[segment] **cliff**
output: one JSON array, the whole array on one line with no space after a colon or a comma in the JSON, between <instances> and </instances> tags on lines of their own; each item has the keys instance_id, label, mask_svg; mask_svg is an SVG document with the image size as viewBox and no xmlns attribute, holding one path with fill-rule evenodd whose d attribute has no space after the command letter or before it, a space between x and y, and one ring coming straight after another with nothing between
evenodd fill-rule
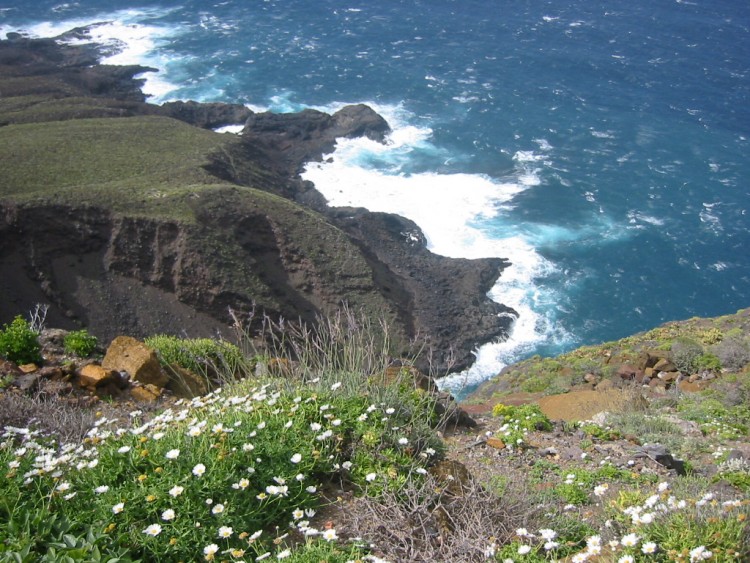
<instances>
[{"instance_id":1,"label":"cliff","mask_svg":"<svg viewBox=\"0 0 750 563\"><path fill-rule=\"evenodd\" d=\"M404 354L415 337L435 352L431 366L439 371L468 365L477 344L506 336L510 320L499 313L512 312L484 297L507 263L501 260L458 260L431 255L417 226L401 217L370 213L361 209L330 209L313 185L298 178L303 164L332 150L338 137L363 135L382 141L389 130L387 123L367 106L350 106L332 115L310 110L288 115L257 114L239 105L177 102L159 106L145 102L137 76L148 69L139 66L117 67L97 64L98 52L94 45L65 45L52 40L32 40L14 34L0 44L0 216L0 323L42 302L51 305L50 322L68 329L83 324L105 341L121 332L139 336L160 332L201 336L223 331L229 322L228 307L241 311L256 306L270 315L310 321L346 303L389 321ZM243 136L215 134L210 128L245 122ZM65 34L86 38L85 27Z\"/></svg>"}]
</instances>

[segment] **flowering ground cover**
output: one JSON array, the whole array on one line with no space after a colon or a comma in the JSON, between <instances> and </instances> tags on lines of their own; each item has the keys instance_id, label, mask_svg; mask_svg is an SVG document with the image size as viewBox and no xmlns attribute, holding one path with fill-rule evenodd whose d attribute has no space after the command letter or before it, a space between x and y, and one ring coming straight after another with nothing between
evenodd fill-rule
<instances>
[{"instance_id":1,"label":"flowering ground cover","mask_svg":"<svg viewBox=\"0 0 750 563\"><path fill-rule=\"evenodd\" d=\"M372 334L373 326L338 317L316 333L305 328L276 333L278 346L269 354L247 358L246 379L221 378L222 386L201 397L166 402L160 410L132 410L104 402L78 418L55 412L62 406L39 400L26 418L30 424L5 424L0 439L0 561L244 561L285 560L297 562L417 561L583 562L733 562L750 560L750 451L748 402L750 398L750 373L735 340L730 355L717 348L723 362L733 361L700 392L683 393L678 387L656 393L633 382L608 382L630 399L588 420L550 420L540 404L497 404L477 415L478 428L448 428L435 392L420 384L408 364L393 369L385 335ZM0 414L15 406L22 395L4 394L0 386Z\"/></svg>"},{"instance_id":2,"label":"flowering ground cover","mask_svg":"<svg viewBox=\"0 0 750 563\"><path fill-rule=\"evenodd\" d=\"M26 428L5 428L0 457L5 476L0 485L4 522L1 526L4 552L31 561L51 550L71 556L96 550L103 560L193 561L199 552L207 560L256 560L291 557L295 553L324 550L329 556L362 557L366 552L355 544L336 549L319 545L338 540L335 528L317 529L310 523L321 503L323 489L335 482L369 495L402 485L407 479L418 479L441 445L428 426L412 418L419 412L422 421L429 420L429 404L418 393L402 393L395 402L373 401L374 396L344 394L340 382L314 382L291 389L277 382L257 386L249 382L183 402L142 423L139 411L131 412L132 424L124 428L103 416L98 418L83 443L58 444Z\"/></svg>"}]
</instances>

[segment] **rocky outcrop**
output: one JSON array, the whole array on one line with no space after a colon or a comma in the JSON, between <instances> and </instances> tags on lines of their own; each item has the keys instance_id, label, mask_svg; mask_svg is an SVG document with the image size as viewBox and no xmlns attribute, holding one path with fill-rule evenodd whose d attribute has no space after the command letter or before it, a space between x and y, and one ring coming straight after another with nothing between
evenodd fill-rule
<instances>
[{"instance_id":1,"label":"rocky outcrop","mask_svg":"<svg viewBox=\"0 0 750 563\"><path fill-rule=\"evenodd\" d=\"M225 126L243 124L253 115L252 111L243 105L239 104L211 103L201 103L193 101L176 101L162 104L160 108L161 114L170 117L180 120L195 126L207 129L214 129Z\"/></svg>"},{"instance_id":2,"label":"rocky outcrop","mask_svg":"<svg viewBox=\"0 0 750 563\"><path fill-rule=\"evenodd\" d=\"M162 369L155 351L136 339L128 336L118 336L112 341L102 362L102 369L128 373L131 379L146 385L150 384L159 387L163 387L168 383L169 377Z\"/></svg>"},{"instance_id":3,"label":"rocky outcrop","mask_svg":"<svg viewBox=\"0 0 750 563\"><path fill-rule=\"evenodd\" d=\"M331 115L312 109L290 114L277 114L269 112L254 114L246 121L242 134L247 143L260 145L266 149L275 161L279 161L298 172L306 162L320 160L323 154L332 152L337 138L365 137L382 142L390 129L386 121L378 114L366 105L360 104L345 107Z\"/></svg>"}]
</instances>

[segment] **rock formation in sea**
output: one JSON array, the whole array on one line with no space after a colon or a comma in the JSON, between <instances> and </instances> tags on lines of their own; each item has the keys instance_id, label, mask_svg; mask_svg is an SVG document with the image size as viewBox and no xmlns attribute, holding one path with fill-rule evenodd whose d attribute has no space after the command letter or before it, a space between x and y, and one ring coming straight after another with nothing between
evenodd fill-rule
<instances>
[{"instance_id":1,"label":"rock formation in sea","mask_svg":"<svg viewBox=\"0 0 750 563\"><path fill-rule=\"evenodd\" d=\"M255 113L241 105L184 102L150 105L141 91L140 74L154 69L98 64L99 48L90 44L71 45L12 34L0 44L0 158L8 164L0 172L0 323L41 303L50 304L50 321L61 327L85 326L105 341L121 333L142 336L159 332L197 336L227 333L230 307L241 312L256 307L269 315L314 322L317 315L329 314L345 303L371 317L384 316L405 354L412 340L425 351L419 363L437 372L469 366L476 345L507 336L512 311L485 296L508 263L497 259L469 260L432 255L418 226L402 217L359 209L329 208L320 192L298 176L304 164L332 151L338 137L366 136L382 142L390 129L382 117L365 105L348 106L332 115L309 109L295 114ZM211 128L245 123L242 136L214 134ZM86 27L65 34L85 39Z\"/></svg>"}]
</instances>

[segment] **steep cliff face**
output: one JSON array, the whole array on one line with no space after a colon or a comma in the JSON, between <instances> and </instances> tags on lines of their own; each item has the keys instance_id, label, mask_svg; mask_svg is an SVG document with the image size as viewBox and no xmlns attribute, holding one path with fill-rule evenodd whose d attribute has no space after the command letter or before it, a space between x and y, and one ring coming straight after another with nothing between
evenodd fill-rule
<instances>
[{"instance_id":1,"label":"steep cliff face","mask_svg":"<svg viewBox=\"0 0 750 563\"><path fill-rule=\"evenodd\" d=\"M4 298L0 302L0 317L6 319L26 310L35 302L52 304L50 320L63 326L85 325L105 340L122 333L144 336L158 332L204 335L225 331L230 322L229 307L241 313L256 306L270 315L313 322L316 314L333 312L342 302L390 317L397 330L400 323L396 309L382 297L375 286L371 268L346 236L320 219L280 199L229 188L217 190L195 201L197 222L193 223L123 216L105 209L67 206L21 206L6 204L0 206L0 286ZM304 230L315 236L306 241L297 239L297 230Z\"/></svg>"}]
</instances>

